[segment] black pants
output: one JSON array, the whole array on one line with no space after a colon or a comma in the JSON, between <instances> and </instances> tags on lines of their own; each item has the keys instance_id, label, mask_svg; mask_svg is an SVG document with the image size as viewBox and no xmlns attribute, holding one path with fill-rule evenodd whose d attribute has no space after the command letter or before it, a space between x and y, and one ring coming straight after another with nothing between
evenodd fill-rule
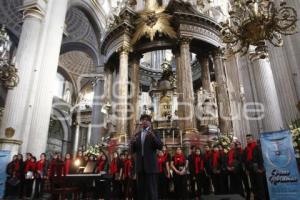
<instances>
[{"instance_id":1,"label":"black pants","mask_svg":"<svg viewBox=\"0 0 300 200\"><path fill-rule=\"evenodd\" d=\"M211 177L212 178L212 182L214 187L214 191L216 195L222 194L221 193L221 189L222 185L221 181L221 177L220 173L213 173Z\"/></svg>"},{"instance_id":2,"label":"black pants","mask_svg":"<svg viewBox=\"0 0 300 200\"><path fill-rule=\"evenodd\" d=\"M230 194L238 194L242 196L244 196L244 193L242 185L242 177L240 173L233 171L229 173L230 181Z\"/></svg>"},{"instance_id":3,"label":"black pants","mask_svg":"<svg viewBox=\"0 0 300 200\"><path fill-rule=\"evenodd\" d=\"M20 183L18 179L16 178L7 177L7 180L5 184L6 186L5 185L5 190L4 197L17 197L19 194L20 187Z\"/></svg>"},{"instance_id":4,"label":"black pants","mask_svg":"<svg viewBox=\"0 0 300 200\"><path fill-rule=\"evenodd\" d=\"M137 174L137 184L138 200L158 200L157 181L157 174L155 173L149 173L141 172Z\"/></svg>"},{"instance_id":5,"label":"black pants","mask_svg":"<svg viewBox=\"0 0 300 200\"><path fill-rule=\"evenodd\" d=\"M20 180L19 194L19 198L23 198L24 197L25 183L25 178L26 177L22 176L21 175Z\"/></svg>"},{"instance_id":6,"label":"black pants","mask_svg":"<svg viewBox=\"0 0 300 200\"><path fill-rule=\"evenodd\" d=\"M94 197L98 199L100 198L103 199L107 199L111 198L109 196L111 192L110 189L111 184L109 180L99 180L95 181L95 188Z\"/></svg>"},{"instance_id":7,"label":"black pants","mask_svg":"<svg viewBox=\"0 0 300 200\"><path fill-rule=\"evenodd\" d=\"M249 182L249 179L247 174L246 171L242 170L241 173L242 180L244 187L244 188L246 195L246 200L250 200L251 196L251 190Z\"/></svg>"},{"instance_id":8,"label":"black pants","mask_svg":"<svg viewBox=\"0 0 300 200\"><path fill-rule=\"evenodd\" d=\"M221 186L220 190L220 194L225 195L223 194L228 194L229 192L229 187L228 180L229 176L227 172L228 171L221 171L220 178Z\"/></svg>"},{"instance_id":9,"label":"black pants","mask_svg":"<svg viewBox=\"0 0 300 200\"><path fill-rule=\"evenodd\" d=\"M112 183L113 190L112 194L112 198L115 199L121 199L122 197L122 185L120 180L113 180Z\"/></svg>"},{"instance_id":10,"label":"black pants","mask_svg":"<svg viewBox=\"0 0 300 200\"><path fill-rule=\"evenodd\" d=\"M124 194L125 198L129 198L132 199L133 197L133 183L134 185L133 180L131 177L126 177L124 181Z\"/></svg>"},{"instance_id":11,"label":"black pants","mask_svg":"<svg viewBox=\"0 0 300 200\"><path fill-rule=\"evenodd\" d=\"M196 194L195 186L196 182L195 178L196 178L194 174L190 174L189 176L190 190L190 196L191 198L195 198Z\"/></svg>"},{"instance_id":12,"label":"black pants","mask_svg":"<svg viewBox=\"0 0 300 200\"><path fill-rule=\"evenodd\" d=\"M168 179L165 174L166 173L159 173L158 176L158 198L161 199L167 199L168 197L168 192L169 188Z\"/></svg>"},{"instance_id":13,"label":"black pants","mask_svg":"<svg viewBox=\"0 0 300 200\"><path fill-rule=\"evenodd\" d=\"M29 196L30 198L33 190L33 185L34 179L26 179L25 182L25 186L24 184L25 188L25 194L28 199Z\"/></svg>"},{"instance_id":14,"label":"black pants","mask_svg":"<svg viewBox=\"0 0 300 200\"><path fill-rule=\"evenodd\" d=\"M205 195L209 195L211 192L211 177L207 174L205 173L203 180L204 180L203 194Z\"/></svg>"},{"instance_id":15,"label":"black pants","mask_svg":"<svg viewBox=\"0 0 300 200\"><path fill-rule=\"evenodd\" d=\"M182 175L174 174L174 182L175 196L176 194L175 198L178 199L187 199L187 177L186 175Z\"/></svg>"},{"instance_id":16,"label":"black pants","mask_svg":"<svg viewBox=\"0 0 300 200\"><path fill-rule=\"evenodd\" d=\"M249 173L251 184L252 191L254 195L254 199L257 200L266 200L267 198L265 184L265 175L264 173L260 173L252 171L249 172Z\"/></svg>"},{"instance_id":17,"label":"black pants","mask_svg":"<svg viewBox=\"0 0 300 200\"><path fill-rule=\"evenodd\" d=\"M45 179L39 178L36 179L35 190L34 188L35 193L35 197L38 198L42 196L44 188L44 185Z\"/></svg>"},{"instance_id":18,"label":"black pants","mask_svg":"<svg viewBox=\"0 0 300 200\"><path fill-rule=\"evenodd\" d=\"M206 189L205 186L206 186L205 183L206 176L204 172L202 172L198 173L196 176L195 174L196 179L197 189L196 195L197 197L201 197L202 193L203 195Z\"/></svg>"}]
</instances>

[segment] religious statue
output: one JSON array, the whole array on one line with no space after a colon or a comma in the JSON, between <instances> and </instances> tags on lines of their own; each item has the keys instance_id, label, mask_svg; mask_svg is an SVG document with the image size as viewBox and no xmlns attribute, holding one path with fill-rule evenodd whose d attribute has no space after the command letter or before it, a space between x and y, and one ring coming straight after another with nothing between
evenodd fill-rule
<instances>
[{"instance_id":1,"label":"religious statue","mask_svg":"<svg viewBox=\"0 0 300 200\"><path fill-rule=\"evenodd\" d=\"M165 59L165 60L161 65L162 70L163 70L161 79L159 81L159 88L162 89L170 89L176 86L176 79L174 74L173 73L172 68L170 63Z\"/></svg>"}]
</instances>

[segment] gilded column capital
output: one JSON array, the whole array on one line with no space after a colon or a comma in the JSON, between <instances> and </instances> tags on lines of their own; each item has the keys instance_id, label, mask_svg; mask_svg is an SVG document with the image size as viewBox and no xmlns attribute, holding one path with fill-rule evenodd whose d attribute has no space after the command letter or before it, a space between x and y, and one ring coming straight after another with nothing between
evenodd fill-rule
<instances>
[{"instance_id":1,"label":"gilded column capital","mask_svg":"<svg viewBox=\"0 0 300 200\"><path fill-rule=\"evenodd\" d=\"M35 18L40 19L40 20L44 18L46 11L47 4L48 2L44 0L34 0L32 1L24 1L24 5L23 6L20 10L22 13L23 11L23 19L24 21L27 17L31 17Z\"/></svg>"},{"instance_id":2,"label":"gilded column capital","mask_svg":"<svg viewBox=\"0 0 300 200\"><path fill-rule=\"evenodd\" d=\"M121 56L121 54L125 54L128 55L132 50L132 48L128 46L122 45L124 46L122 46L117 49L117 54L118 52Z\"/></svg>"},{"instance_id":3,"label":"gilded column capital","mask_svg":"<svg viewBox=\"0 0 300 200\"><path fill-rule=\"evenodd\" d=\"M225 49L223 48L216 48L216 49L212 51L212 54L214 58L218 59L219 58L224 59L225 51Z\"/></svg>"},{"instance_id":4,"label":"gilded column capital","mask_svg":"<svg viewBox=\"0 0 300 200\"><path fill-rule=\"evenodd\" d=\"M259 46L250 46L249 51L249 58L251 62L253 62L259 59L263 59L268 58L269 54L268 53L268 48L265 43L266 42L261 42L260 41Z\"/></svg>"},{"instance_id":5,"label":"gilded column capital","mask_svg":"<svg viewBox=\"0 0 300 200\"><path fill-rule=\"evenodd\" d=\"M181 36L179 40L180 44L183 45L189 45L193 38L188 36Z\"/></svg>"},{"instance_id":6,"label":"gilded column capital","mask_svg":"<svg viewBox=\"0 0 300 200\"><path fill-rule=\"evenodd\" d=\"M250 52L249 55L249 60L252 62L254 62L260 59L264 59L268 58L268 53L264 52L265 53L256 52L256 51L254 52Z\"/></svg>"}]
</instances>

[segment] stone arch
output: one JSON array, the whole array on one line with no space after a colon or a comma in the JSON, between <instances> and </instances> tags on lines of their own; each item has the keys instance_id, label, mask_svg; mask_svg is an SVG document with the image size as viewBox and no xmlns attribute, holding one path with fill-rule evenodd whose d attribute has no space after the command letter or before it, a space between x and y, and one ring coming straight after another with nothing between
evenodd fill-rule
<instances>
[{"instance_id":1,"label":"stone arch","mask_svg":"<svg viewBox=\"0 0 300 200\"><path fill-rule=\"evenodd\" d=\"M74 87L74 92L72 96L71 95L72 102L75 102L76 97L78 94L78 90L77 85L73 77L69 74L67 70L60 66L58 66L58 68L57 72L63 75L65 78L66 79L70 82L71 82L73 87Z\"/></svg>"},{"instance_id":2,"label":"stone arch","mask_svg":"<svg viewBox=\"0 0 300 200\"><path fill-rule=\"evenodd\" d=\"M105 19L106 15L104 11L101 7L97 7L97 8L100 12L98 12L95 10L96 8L94 8L89 4L83 1L79 0L76 0L71 2L68 9L75 7L82 11L86 16L94 29L97 35L98 40L99 38L98 42L100 42L102 35L105 31Z\"/></svg>"},{"instance_id":3,"label":"stone arch","mask_svg":"<svg viewBox=\"0 0 300 200\"><path fill-rule=\"evenodd\" d=\"M82 51L90 56L91 56L92 59L95 65L95 68L101 62L100 59L101 58L97 55L99 54L95 48L89 44L84 42L67 42L62 44L60 54L63 54L68 52L71 51L75 50Z\"/></svg>"},{"instance_id":4,"label":"stone arch","mask_svg":"<svg viewBox=\"0 0 300 200\"><path fill-rule=\"evenodd\" d=\"M53 119L52 124L53 122L56 129L62 129L60 130L55 130L58 132L53 133L49 132L51 131L51 123L50 121L49 129L47 145L47 153L50 154L54 152L52 151L57 151L61 153L63 155L68 152L69 152L70 148L70 144L71 136L71 127L70 120L60 109L53 107L52 110L51 117L52 121ZM61 132L58 131L63 131Z\"/></svg>"}]
</instances>

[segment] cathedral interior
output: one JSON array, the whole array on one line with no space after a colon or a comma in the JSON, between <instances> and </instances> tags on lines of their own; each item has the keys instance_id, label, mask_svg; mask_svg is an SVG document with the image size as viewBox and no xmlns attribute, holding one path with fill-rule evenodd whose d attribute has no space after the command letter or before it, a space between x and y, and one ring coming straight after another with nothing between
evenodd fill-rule
<instances>
[{"instance_id":1,"label":"cathedral interior","mask_svg":"<svg viewBox=\"0 0 300 200\"><path fill-rule=\"evenodd\" d=\"M187 148L194 144L204 145L218 135L231 135L245 144L245 136L250 133L257 137L264 132L287 129L292 122L299 119L300 85L300 33L295 31L300 22L292 18L293 11L300 9L300 0L290 0L285 4L275 1L274 6L286 8L286 14L280 11L276 19L284 23L273 24L275 32L265 38L259 38L260 24L251 23L243 27L249 31L231 37L227 37L231 28L226 29L229 19L238 27L239 18L232 18L232 10L238 9L235 0L64 0L0 0L0 23L2 27L0 44L1 68L4 68L5 57L11 68L5 73L1 69L0 100L0 149L15 152L31 152L37 155L43 152L76 153L79 149L84 151L91 145L101 144L123 149L127 147L138 126L141 114L147 114L152 116L153 129L158 131L164 143L171 147L181 146ZM289 26L283 24L287 22L294 22ZM9 38L9 46L5 42L5 38ZM235 45L242 46L235 49Z\"/></svg>"}]
</instances>

